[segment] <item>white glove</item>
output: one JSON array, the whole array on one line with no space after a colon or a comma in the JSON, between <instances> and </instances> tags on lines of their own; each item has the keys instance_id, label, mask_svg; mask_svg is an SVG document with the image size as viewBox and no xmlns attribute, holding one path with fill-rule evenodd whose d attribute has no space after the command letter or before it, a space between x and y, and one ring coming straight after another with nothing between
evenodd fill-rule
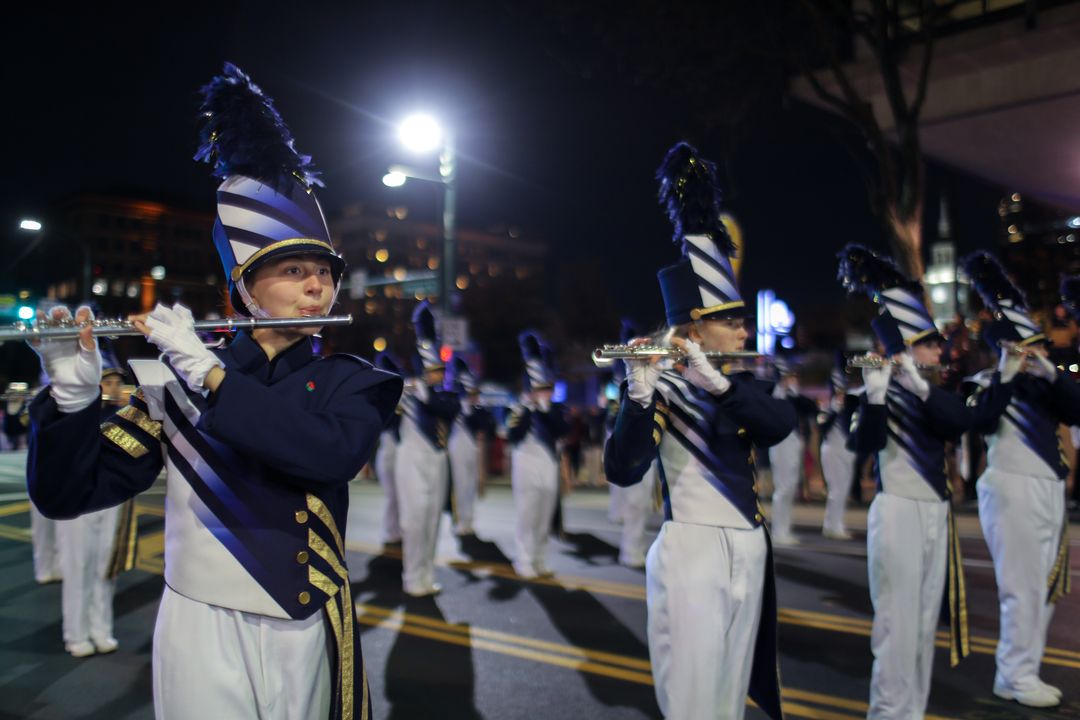
<instances>
[{"instance_id":1,"label":"white glove","mask_svg":"<svg viewBox=\"0 0 1080 720\"><path fill-rule=\"evenodd\" d=\"M908 352L901 355L901 362L900 371L897 376L897 380L900 385L917 396L920 400L924 401L930 396L930 386L928 381L921 376L913 358Z\"/></svg>"},{"instance_id":2,"label":"white glove","mask_svg":"<svg viewBox=\"0 0 1080 720\"><path fill-rule=\"evenodd\" d=\"M151 331L148 339L164 353L177 373L194 392L201 392L205 389L203 384L208 373L215 367L224 367L224 363L205 346L194 330L194 320L189 309L177 302L171 309L159 303L146 319L145 324Z\"/></svg>"},{"instance_id":3,"label":"white glove","mask_svg":"<svg viewBox=\"0 0 1080 720\"><path fill-rule=\"evenodd\" d=\"M884 405L891 376L892 370L890 365L886 364L879 368L867 367L863 368L862 373L865 391L868 403L874 405Z\"/></svg>"},{"instance_id":4,"label":"white glove","mask_svg":"<svg viewBox=\"0 0 1080 720\"><path fill-rule=\"evenodd\" d=\"M520 406L525 409L530 411L534 411L537 409L531 393L527 392L522 392L518 399Z\"/></svg>"},{"instance_id":5,"label":"white glove","mask_svg":"<svg viewBox=\"0 0 1080 720\"><path fill-rule=\"evenodd\" d=\"M829 405L830 409L838 412L843 410L844 406L844 400L837 396L833 396L830 400Z\"/></svg>"},{"instance_id":6,"label":"white glove","mask_svg":"<svg viewBox=\"0 0 1080 720\"><path fill-rule=\"evenodd\" d=\"M537 398L536 403L537 408L540 412L545 413L549 412L551 408L552 404L551 399L548 397L541 396Z\"/></svg>"},{"instance_id":7,"label":"white glove","mask_svg":"<svg viewBox=\"0 0 1080 720\"><path fill-rule=\"evenodd\" d=\"M1013 380L1020 371L1025 357L1021 354L1012 352L1006 347L1002 347L1001 354L998 365L998 369L1002 383L1007 383Z\"/></svg>"},{"instance_id":8,"label":"white glove","mask_svg":"<svg viewBox=\"0 0 1080 720\"><path fill-rule=\"evenodd\" d=\"M629 398L644 408L648 408L652 402L658 379L662 372L657 364L644 360L626 360L625 362L628 385L627 394Z\"/></svg>"},{"instance_id":9,"label":"white glove","mask_svg":"<svg viewBox=\"0 0 1080 720\"><path fill-rule=\"evenodd\" d=\"M427 403L430 396L429 388L426 382L421 378L416 378L412 385L412 396L422 403Z\"/></svg>"},{"instance_id":10,"label":"white glove","mask_svg":"<svg viewBox=\"0 0 1080 720\"><path fill-rule=\"evenodd\" d=\"M684 345L684 350L687 360L687 366L682 375L694 385L714 395L720 395L728 391L732 382L721 372L712 366L698 344L687 339Z\"/></svg>"},{"instance_id":11,"label":"white glove","mask_svg":"<svg viewBox=\"0 0 1080 720\"><path fill-rule=\"evenodd\" d=\"M1025 366L1026 371L1033 376L1047 380L1049 382L1055 382L1058 373L1057 369L1050 360L1041 354L1033 352L1026 357L1028 361Z\"/></svg>"},{"instance_id":12,"label":"white glove","mask_svg":"<svg viewBox=\"0 0 1080 720\"><path fill-rule=\"evenodd\" d=\"M100 396L100 387L102 368L102 360L96 339L91 350L83 348L78 338L44 339L30 343L31 348L40 356L42 367L50 382L50 392L60 411L66 413L73 413L92 405ZM67 307L55 308L50 317L56 320L66 320L72 317ZM85 309L92 321L94 316L87 306L78 308L77 314Z\"/></svg>"}]
</instances>

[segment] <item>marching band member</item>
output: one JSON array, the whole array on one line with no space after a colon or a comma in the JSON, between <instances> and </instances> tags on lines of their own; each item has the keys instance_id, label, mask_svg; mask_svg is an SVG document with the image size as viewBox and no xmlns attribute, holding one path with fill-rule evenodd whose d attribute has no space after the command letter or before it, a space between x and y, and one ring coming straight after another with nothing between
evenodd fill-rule
<instances>
[{"instance_id":1,"label":"marching band member","mask_svg":"<svg viewBox=\"0 0 1080 720\"><path fill-rule=\"evenodd\" d=\"M483 462L481 449L486 446L486 440L494 436L495 423L494 417L488 409L479 404L480 392L476 378L463 358L456 356L452 359L447 378L447 387L460 398L460 410L451 429L448 444L448 451L451 467L451 483L453 503L454 531L458 536L474 535L475 508L480 482L480 463Z\"/></svg>"},{"instance_id":2,"label":"marching band member","mask_svg":"<svg viewBox=\"0 0 1080 720\"><path fill-rule=\"evenodd\" d=\"M820 457L822 469L827 488L827 497L822 532L823 536L831 539L848 540L852 537L847 531L844 524L844 510L851 486L857 472L855 454L847 448L851 421L859 402L859 395L848 391L844 360L841 354L829 378L830 400L820 428L822 440Z\"/></svg>"},{"instance_id":3,"label":"marching band member","mask_svg":"<svg viewBox=\"0 0 1080 720\"><path fill-rule=\"evenodd\" d=\"M936 631L947 573L949 584L951 663L955 666L968 652L963 571L945 471L945 444L968 430L973 420L960 398L930 384L920 373L917 364L938 365L941 353L941 337L923 303L921 285L904 277L894 264L857 245L849 245L840 252L840 276L848 293L867 292L880 308L872 326L887 358L897 363L897 373L887 359L880 368L863 370L865 390L853 424L850 447L857 452L875 453L878 490L868 513L867 543L870 591L874 612L871 646L874 656L868 718L921 718L928 703Z\"/></svg>"},{"instance_id":4,"label":"marching band member","mask_svg":"<svg viewBox=\"0 0 1080 720\"><path fill-rule=\"evenodd\" d=\"M384 546L400 546L402 542L402 534L398 496L395 480L396 459L401 441L400 428L403 409L400 401L396 412L381 434L378 447L375 454L374 467L377 479L383 489L386 500L384 510L381 534L381 541ZM376 368L392 374L404 377L404 371L388 352L384 351L376 355L374 362Z\"/></svg>"},{"instance_id":5,"label":"marching band member","mask_svg":"<svg viewBox=\"0 0 1080 720\"><path fill-rule=\"evenodd\" d=\"M28 418L26 414L26 408L31 398L27 383L21 382L11 382L7 385L4 395L3 432L7 442L9 450L14 451L22 449L25 443L23 439L27 432Z\"/></svg>"},{"instance_id":6,"label":"marching band member","mask_svg":"<svg viewBox=\"0 0 1080 720\"><path fill-rule=\"evenodd\" d=\"M514 409L508 421L508 439L512 446L511 459L511 478L516 518L516 554L513 566L518 576L532 578L553 575L545 560L547 542L551 533L559 493L560 473L558 442L568 432L563 405L551 402L555 379L551 350L536 332L526 331L519 336L519 343L526 368L524 402Z\"/></svg>"},{"instance_id":7,"label":"marching band member","mask_svg":"<svg viewBox=\"0 0 1080 720\"><path fill-rule=\"evenodd\" d=\"M686 353L686 364L667 370L650 361L627 361L627 377L615 429L605 448L605 470L609 481L625 487L641 481L657 457L666 518L646 560L649 648L658 703L665 716L673 718L743 718L747 693L773 719L781 718L776 632L776 607L771 548L758 499L753 456L754 444L772 446L788 435L796 424L791 403L771 397L771 387L745 374L729 376L712 366L703 351L742 351L748 335L744 325L745 305L739 294L729 257L734 247L720 219L720 194L713 164L683 142L670 149L658 173L661 198L675 227L675 240L682 244L682 260L658 272L667 321L675 333L671 342ZM642 337L631 344L647 344Z\"/></svg>"},{"instance_id":8,"label":"marching band member","mask_svg":"<svg viewBox=\"0 0 1080 720\"><path fill-rule=\"evenodd\" d=\"M117 507L109 507L70 519L56 521L57 542L63 577L61 592L62 602L62 631L66 652L77 658L116 651L119 643L113 636L113 599L115 580L110 576L109 567L115 540L119 512ZM123 369L111 353L102 350L103 369L100 385L102 394L101 417L103 422L125 404L122 395Z\"/></svg>"},{"instance_id":9,"label":"marching band member","mask_svg":"<svg viewBox=\"0 0 1080 720\"><path fill-rule=\"evenodd\" d=\"M66 518L119 504L150 487L164 465L167 475L165 511L165 588L155 628L152 666L156 718L369 717L369 696L354 615L343 538L349 499L348 483L366 462L400 395L402 381L351 355L313 356L311 327L263 328L239 333L228 347L211 351L197 336L189 310L178 303L132 319L164 355L163 360L130 361L139 384L128 405L99 426L101 356L88 326L77 340L41 340L36 349L52 384L33 400L28 482L30 497L51 517ZM268 98L236 66L230 65L202 91L203 144L196 158L212 163L221 183L213 236L223 262L233 307L253 317L321 317L333 306L345 263L335 250L311 186L316 180L308 158L294 151L292 137ZM76 321L90 319L89 308L78 309ZM52 318L70 317L66 310L55 309Z\"/></svg>"},{"instance_id":10,"label":"marching band member","mask_svg":"<svg viewBox=\"0 0 1080 720\"><path fill-rule=\"evenodd\" d=\"M994 564L1000 608L1000 638L996 651L995 695L1031 707L1052 707L1061 703L1061 691L1039 679L1039 669L1055 604L1068 590L1068 550L1065 482L1070 469L1057 435L1059 424L1080 425L1080 386L1052 365L1046 355L1047 337L1029 315L1024 296L992 255L981 251L961 262L987 309L994 313L995 321L983 330L983 338L1001 357L1001 369L997 384L984 372L975 378L980 387L968 402L980 410L977 430L984 435L987 446L987 466L976 486L981 524Z\"/></svg>"},{"instance_id":11,"label":"marching band member","mask_svg":"<svg viewBox=\"0 0 1080 720\"><path fill-rule=\"evenodd\" d=\"M435 557L443 506L447 498L449 466L446 450L449 433L460 404L456 394L444 390L445 367L439 355L439 344L430 303L425 300L416 307L412 317L416 338L416 351L413 364L416 377L408 384L402 400L403 414L400 430L401 440L396 458L395 481L400 511L403 545L403 588L406 594L415 597L434 595L441 591L441 585L435 582Z\"/></svg>"},{"instance_id":12,"label":"marching band member","mask_svg":"<svg viewBox=\"0 0 1080 720\"><path fill-rule=\"evenodd\" d=\"M627 487L611 484L612 493L621 496L618 505L621 528L618 562L622 565L635 569L644 569L648 547L646 528L647 520L654 501L654 490L658 481L655 460L646 472L641 481ZM620 335L620 342L626 344L639 335L632 323L624 319ZM616 370L620 383L625 379L624 364L620 364ZM617 418L617 405L614 413Z\"/></svg>"},{"instance_id":13,"label":"marching band member","mask_svg":"<svg viewBox=\"0 0 1080 720\"><path fill-rule=\"evenodd\" d=\"M805 442L803 431L806 419L816 416L817 408L815 403L799 393L799 385L795 368L787 358L777 355L773 360L779 379L773 390L773 397L789 402L796 413L797 425L784 440L768 449L774 489L772 499L772 514L770 526L770 537L773 545L786 546L798 545L800 541L793 533L792 512L795 496L799 488L804 464Z\"/></svg>"}]
</instances>

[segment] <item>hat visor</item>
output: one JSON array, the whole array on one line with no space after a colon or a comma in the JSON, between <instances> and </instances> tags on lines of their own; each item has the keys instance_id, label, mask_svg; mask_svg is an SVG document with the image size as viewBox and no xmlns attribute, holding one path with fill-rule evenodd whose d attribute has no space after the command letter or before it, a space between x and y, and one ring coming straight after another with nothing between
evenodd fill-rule
<instances>
[{"instance_id":1,"label":"hat visor","mask_svg":"<svg viewBox=\"0 0 1080 720\"><path fill-rule=\"evenodd\" d=\"M234 281L272 260L299 255L309 255L327 259L330 263L335 283L339 281L344 271L346 265L344 259L334 251L333 247L326 242L314 239L297 238L279 241L263 248L258 251L242 264L236 266L232 271L231 276Z\"/></svg>"},{"instance_id":2,"label":"hat visor","mask_svg":"<svg viewBox=\"0 0 1080 720\"><path fill-rule=\"evenodd\" d=\"M691 320L717 320L733 318L745 318L750 313L744 301L738 300L705 308L698 308L690 311Z\"/></svg>"}]
</instances>

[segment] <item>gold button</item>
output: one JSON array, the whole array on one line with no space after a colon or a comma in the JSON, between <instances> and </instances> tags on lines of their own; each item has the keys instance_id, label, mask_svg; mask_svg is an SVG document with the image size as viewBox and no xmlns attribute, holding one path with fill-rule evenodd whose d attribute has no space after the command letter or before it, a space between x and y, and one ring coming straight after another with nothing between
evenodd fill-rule
<instances>
[{"instance_id":1,"label":"gold button","mask_svg":"<svg viewBox=\"0 0 1080 720\"><path fill-rule=\"evenodd\" d=\"M756 483L752 485L752 491L756 493L759 491L759 487Z\"/></svg>"},{"instance_id":2,"label":"gold button","mask_svg":"<svg viewBox=\"0 0 1080 720\"><path fill-rule=\"evenodd\" d=\"M737 436L741 438L741 437L745 437L747 434L747 430L744 428L739 427L737 431Z\"/></svg>"},{"instance_id":3,"label":"gold button","mask_svg":"<svg viewBox=\"0 0 1080 720\"><path fill-rule=\"evenodd\" d=\"M295 513L295 519L297 523L302 524L306 523L308 519L308 512L304 510L300 510Z\"/></svg>"},{"instance_id":4,"label":"gold button","mask_svg":"<svg viewBox=\"0 0 1080 720\"><path fill-rule=\"evenodd\" d=\"M298 596L298 600L301 605L305 605L309 604L311 598L310 593L306 591L301 591Z\"/></svg>"},{"instance_id":5,"label":"gold button","mask_svg":"<svg viewBox=\"0 0 1080 720\"><path fill-rule=\"evenodd\" d=\"M763 518L761 514L757 513L758 514L755 514L754 518L756 522L761 522Z\"/></svg>"},{"instance_id":6,"label":"gold button","mask_svg":"<svg viewBox=\"0 0 1080 720\"><path fill-rule=\"evenodd\" d=\"M299 551L296 556L296 561L301 564L308 563L309 555L307 551Z\"/></svg>"}]
</instances>

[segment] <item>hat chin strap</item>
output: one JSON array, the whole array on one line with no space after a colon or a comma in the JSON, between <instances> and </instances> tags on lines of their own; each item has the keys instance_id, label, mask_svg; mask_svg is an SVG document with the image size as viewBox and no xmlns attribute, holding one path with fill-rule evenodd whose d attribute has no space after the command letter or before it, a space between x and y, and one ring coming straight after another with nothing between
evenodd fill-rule
<instances>
[{"instance_id":1,"label":"hat chin strap","mask_svg":"<svg viewBox=\"0 0 1080 720\"><path fill-rule=\"evenodd\" d=\"M245 307L253 318L267 318L271 317L268 313L257 305L247 290L242 276L235 284L241 299ZM340 277L338 281L335 285L330 305L331 310L336 305L336 301L341 287Z\"/></svg>"},{"instance_id":2,"label":"hat chin strap","mask_svg":"<svg viewBox=\"0 0 1080 720\"><path fill-rule=\"evenodd\" d=\"M246 288L244 278L242 277L236 281L236 286L239 295L251 317L256 318L270 318L269 314L258 306L250 295Z\"/></svg>"}]
</instances>

